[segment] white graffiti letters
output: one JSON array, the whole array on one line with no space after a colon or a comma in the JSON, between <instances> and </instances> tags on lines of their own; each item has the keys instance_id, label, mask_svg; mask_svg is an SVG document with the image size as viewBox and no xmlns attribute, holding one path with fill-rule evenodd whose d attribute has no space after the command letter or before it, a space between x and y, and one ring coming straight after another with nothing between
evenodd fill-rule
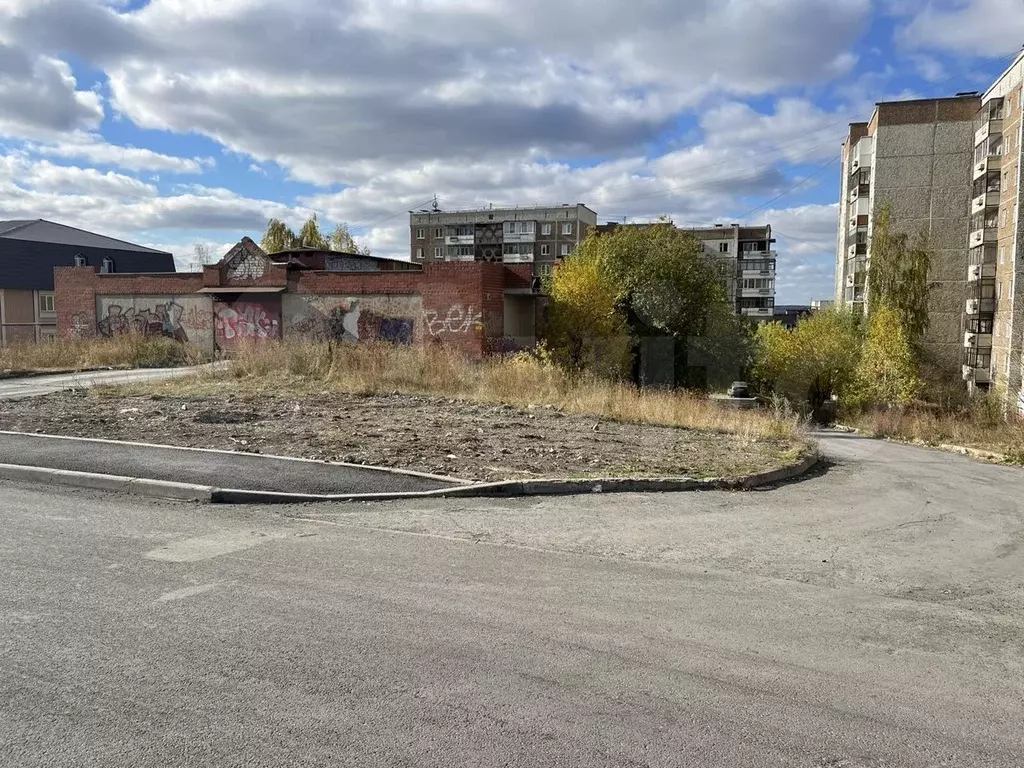
<instances>
[{"instance_id":1,"label":"white graffiti letters","mask_svg":"<svg viewBox=\"0 0 1024 768\"><path fill-rule=\"evenodd\" d=\"M478 312L471 306L465 308L460 305L454 305L449 308L447 314L441 318L436 310L428 309L424 310L424 324L430 334L435 337L447 333L451 334L466 333L473 329L481 326L482 313Z\"/></svg>"}]
</instances>

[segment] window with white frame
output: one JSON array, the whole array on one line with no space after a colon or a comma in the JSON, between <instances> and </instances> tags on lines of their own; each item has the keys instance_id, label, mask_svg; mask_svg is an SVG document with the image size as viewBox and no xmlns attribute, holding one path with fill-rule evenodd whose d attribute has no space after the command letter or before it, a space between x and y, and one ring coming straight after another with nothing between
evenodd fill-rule
<instances>
[{"instance_id":1,"label":"window with white frame","mask_svg":"<svg viewBox=\"0 0 1024 768\"><path fill-rule=\"evenodd\" d=\"M721 253L729 253L729 244L726 240L726 242L720 242L718 248Z\"/></svg>"},{"instance_id":2,"label":"window with white frame","mask_svg":"<svg viewBox=\"0 0 1024 768\"><path fill-rule=\"evenodd\" d=\"M770 278L745 278L743 281L743 288L755 290L772 289L774 281Z\"/></svg>"},{"instance_id":3,"label":"window with white frame","mask_svg":"<svg viewBox=\"0 0 1024 768\"><path fill-rule=\"evenodd\" d=\"M439 227L435 229L435 238L443 238L444 236L444 229L440 227Z\"/></svg>"},{"instance_id":4,"label":"window with white frame","mask_svg":"<svg viewBox=\"0 0 1024 768\"><path fill-rule=\"evenodd\" d=\"M434 258L438 260L442 259L442 248L440 247L435 247L435 251Z\"/></svg>"},{"instance_id":5,"label":"window with white frame","mask_svg":"<svg viewBox=\"0 0 1024 768\"><path fill-rule=\"evenodd\" d=\"M542 224L541 233L543 235L551 235L552 231L552 225L549 223Z\"/></svg>"},{"instance_id":6,"label":"window with white frame","mask_svg":"<svg viewBox=\"0 0 1024 768\"><path fill-rule=\"evenodd\" d=\"M510 235L535 234L535 221L506 221L503 226L505 235Z\"/></svg>"},{"instance_id":7,"label":"window with white frame","mask_svg":"<svg viewBox=\"0 0 1024 768\"><path fill-rule=\"evenodd\" d=\"M537 274L543 277L547 277L551 275L552 269L552 265L548 263L546 264L541 264L537 265Z\"/></svg>"},{"instance_id":8,"label":"window with white frame","mask_svg":"<svg viewBox=\"0 0 1024 768\"><path fill-rule=\"evenodd\" d=\"M540 256L548 256L550 253L550 246L547 244L540 244Z\"/></svg>"},{"instance_id":9,"label":"window with white frame","mask_svg":"<svg viewBox=\"0 0 1024 768\"><path fill-rule=\"evenodd\" d=\"M425 239L425 229L423 228L418 228L416 231L416 238L419 240Z\"/></svg>"},{"instance_id":10,"label":"window with white frame","mask_svg":"<svg viewBox=\"0 0 1024 768\"><path fill-rule=\"evenodd\" d=\"M423 258L423 248L418 246L415 250L415 255L416 259L422 260Z\"/></svg>"},{"instance_id":11,"label":"window with white frame","mask_svg":"<svg viewBox=\"0 0 1024 768\"><path fill-rule=\"evenodd\" d=\"M563 235L573 235L573 222L564 222L562 226L562 231L561 229Z\"/></svg>"},{"instance_id":12,"label":"window with white frame","mask_svg":"<svg viewBox=\"0 0 1024 768\"><path fill-rule=\"evenodd\" d=\"M39 297L39 309L40 313L55 313L54 302L54 293L50 292L40 292Z\"/></svg>"},{"instance_id":13,"label":"window with white frame","mask_svg":"<svg viewBox=\"0 0 1024 768\"><path fill-rule=\"evenodd\" d=\"M1000 212L999 227L1005 227L1007 222L1007 208L1000 208Z\"/></svg>"},{"instance_id":14,"label":"window with white frame","mask_svg":"<svg viewBox=\"0 0 1024 768\"><path fill-rule=\"evenodd\" d=\"M560 247L560 254L564 257L569 255L571 251L571 244L562 244Z\"/></svg>"}]
</instances>

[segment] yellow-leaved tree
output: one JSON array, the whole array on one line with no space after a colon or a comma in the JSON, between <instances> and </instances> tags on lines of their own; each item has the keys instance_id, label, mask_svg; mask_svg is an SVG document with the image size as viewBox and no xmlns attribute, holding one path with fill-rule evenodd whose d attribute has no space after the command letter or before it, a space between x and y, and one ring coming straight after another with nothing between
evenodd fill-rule
<instances>
[{"instance_id":1,"label":"yellow-leaved tree","mask_svg":"<svg viewBox=\"0 0 1024 768\"><path fill-rule=\"evenodd\" d=\"M912 345L905 326L897 310L887 305L882 305L873 311L868 322L867 332L856 373L855 398L863 406L879 405L889 407L900 407L908 405L917 397L922 385L917 373Z\"/></svg>"},{"instance_id":2,"label":"yellow-leaved tree","mask_svg":"<svg viewBox=\"0 0 1024 768\"><path fill-rule=\"evenodd\" d=\"M630 341L626 320L617 305L618 289L596 239L589 238L553 272L548 285L550 300L546 336L556 362L573 372L589 372L603 377L620 378L628 374L630 363Z\"/></svg>"}]
</instances>

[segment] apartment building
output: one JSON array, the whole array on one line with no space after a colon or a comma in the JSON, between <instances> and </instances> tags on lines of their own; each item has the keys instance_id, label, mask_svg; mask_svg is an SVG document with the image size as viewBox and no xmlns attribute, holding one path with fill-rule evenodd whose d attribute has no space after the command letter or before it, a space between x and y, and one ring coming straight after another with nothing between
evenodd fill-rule
<instances>
[{"instance_id":1,"label":"apartment building","mask_svg":"<svg viewBox=\"0 0 1024 768\"><path fill-rule=\"evenodd\" d=\"M553 265L570 254L585 238L589 230L597 225L597 214L582 204L546 207L487 208L452 211L428 211L410 212L410 226L411 260L416 263L435 261L462 262L502 262L508 264L533 264L533 274L542 276L550 274Z\"/></svg>"},{"instance_id":2,"label":"apartment building","mask_svg":"<svg viewBox=\"0 0 1024 768\"><path fill-rule=\"evenodd\" d=\"M925 233L933 257L928 278L930 326L922 342L929 361L952 374L961 372L964 338L964 310L968 287L968 252L966 244L971 233L971 181L974 158L975 119L983 101L976 93L948 98L877 103L870 121L852 124L843 146L837 251L835 302L865 312L869 301L867 280L871 259L871 240L879 207L885 202L891 205L890 231L912 236Z\"/></svg>"},{"instance_id":3,"label":"apartment building","mask_svg":"<svg viewBox=\"0 0 1024 768\"><path fill-rule=\"evenodd\" d=\"M1022 86L1024 82L1024 56L1024 51L984 94L975 125L972 177L973 184L969 211L971 218L969 239L968 294L965 302L963 375L970 387L981 390L994 389L1006 398L1008 406L1023 410L1021 353L1024 342L1024 300L1014 288L1024 269L1022 246L1024 232L1019 215L1021 196Z\"/></svg>"},{"instance_id":4,"label":"apartment building","mask_svg":"<svg viewBox=\"0 0 1024 768\"><path fill-rule=\"evenodd\" d=\"M688 228L684 230L700 240L707 255L721 263L726 271L729 300L735 304L737 313L759 320L770 320L774 317L777 253L772 247L775 242L770 225L750 227L737 224L726 225L722 224L706 228Z\"/></svg>"},{"instance_id":5,"label":"apartment building","mask_svg":"<svg viewBox=\"0 0 1024 768\"><path fill-rule=\"evenodd\" d=\"M46 220L0 220L0 344L44 341L54 338L57 332L58 317L66 311L55 301L54 284L54 268L64 266L93 266L105 273L173 272L175 268L172 254L148 248Z\"/></svg>"}]
</instances>

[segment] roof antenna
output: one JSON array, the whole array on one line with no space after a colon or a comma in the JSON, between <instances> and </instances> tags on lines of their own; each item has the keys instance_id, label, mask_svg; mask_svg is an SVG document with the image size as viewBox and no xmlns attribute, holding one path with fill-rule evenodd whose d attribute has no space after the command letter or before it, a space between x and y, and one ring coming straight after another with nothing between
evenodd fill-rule
<instances>
[{"instance_id":1,"label":"roof antenna","mask_svg":"<svg viewBox=\"0 0 1024 768\"><path fill-rule=\"evenodd\" d=\"M441 210L436 192L433 197L432 204L432 211L436 213L441 211Z\"/></svg>"}]
</instances>

